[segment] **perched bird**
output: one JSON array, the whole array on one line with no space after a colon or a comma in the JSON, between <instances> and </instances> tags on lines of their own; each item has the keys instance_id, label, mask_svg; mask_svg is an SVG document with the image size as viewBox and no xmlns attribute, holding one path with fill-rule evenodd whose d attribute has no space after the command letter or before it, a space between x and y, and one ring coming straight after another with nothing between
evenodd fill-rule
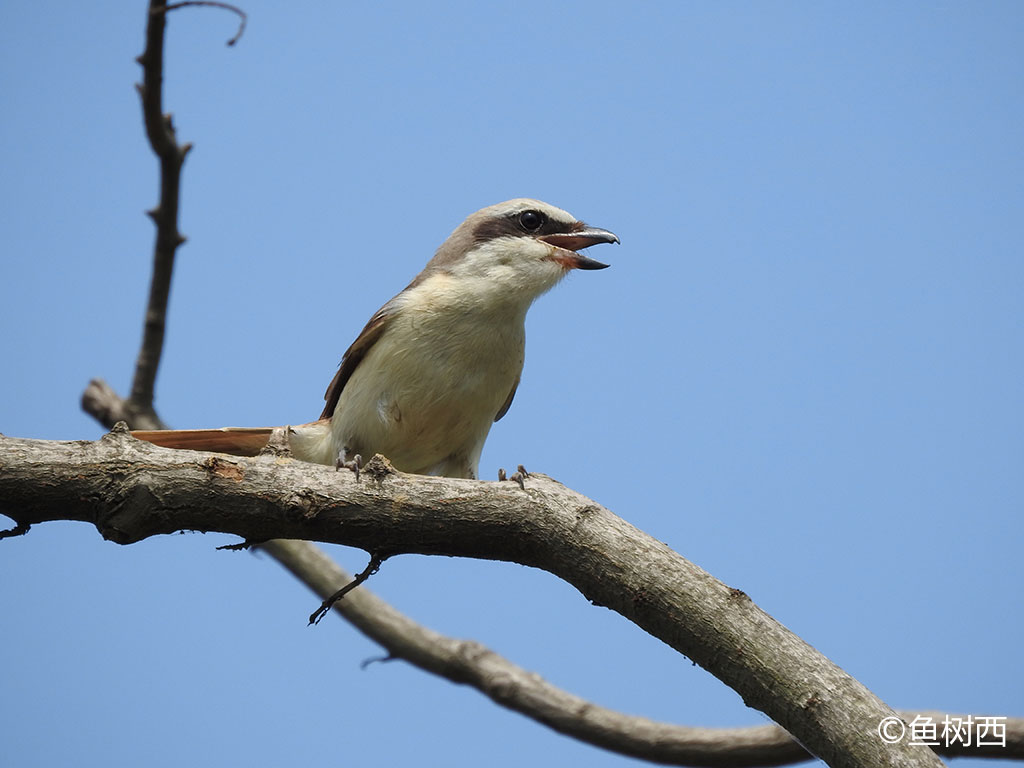
<instances>
[{"instance_id":1,"label":"perched bird","mask_svg":"<svg viewBox=\"0 0 1024 768\"><path fill-rule=\"evenodd\" d=\"M326 404L319 421L291 427L289 442L293 456L306 461L351 466L358 456L385 455L400 472L477 478L479 458L492 423L502 418L509 409L519 383L524 360L526 314L533 301L574 269L599 270L608 266L578 252L594 244L620 242L612 232L586 225L565 211L534 199L515 199L476 211L457 227L413 281L375 313L347 351L325 394ZM163 446L253 455L267 444L272 428L136 431L135 436Z\"/></svg>"}]
</instances>

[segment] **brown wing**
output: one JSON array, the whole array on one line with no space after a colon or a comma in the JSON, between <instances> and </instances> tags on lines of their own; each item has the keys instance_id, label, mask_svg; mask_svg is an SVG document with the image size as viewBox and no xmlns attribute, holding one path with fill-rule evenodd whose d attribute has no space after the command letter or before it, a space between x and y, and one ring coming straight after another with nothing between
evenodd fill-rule
<instances>
[{"instance_id":1,"label":"brown wing","mask_svg":"<svg viewBox=\"0 0 1024 768\"><path fill-rule=\"evenodd\" d=\"M494 418L494 422L499 421L508 411L512 403L521 379L521 373L517 378L506 400Z\"/></svg>"},{"instance_id":2,"label":"brown wing","mask_svg":"<svg viewBox=\"0 0 1024 768\"><path fill-rule=\"evenodd\" d=\"M266 446L273 430L272 428L224 428L218 429L174 430L139 430L131 432L134 437L163 447L225 453L242 456L255 456Z\"/></svg>"},{"instance_id":3,"label":"brown wing","mask_svg":"<svg viewBox=\"0 0 1024 768\"><path fill-rule=\"evenodd\" d=\"M344 387L367 352L383 333L391 313L392 302L389 302L377 311L344 354L338 370L328 387L324 396L326 404L320 418L323 419L332 417Z\"/></svg>"}]
</instances>

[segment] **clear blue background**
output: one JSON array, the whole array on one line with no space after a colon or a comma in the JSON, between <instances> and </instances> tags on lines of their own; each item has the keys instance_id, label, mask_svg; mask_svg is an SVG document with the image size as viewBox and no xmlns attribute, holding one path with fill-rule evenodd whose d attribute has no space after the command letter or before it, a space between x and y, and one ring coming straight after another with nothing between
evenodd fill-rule
<instances>
[{"instance_id":1,"label":"clear blue background","mask_svg":"<svg viewBox=\"0 0 1024 768\"><path fill-rule=\"evenodd\" d=\"M472 210L514 196L536 196L621 235L622 246L599 248L611 270L573 275L531 310L525 375L512 410L493 430L480 466L485 477L521 461L591 496L752 598L894 706L1024 716L1023 501L1024 6L1019 3L282 3L248 0L249 30L233 49L234 16L207 8L174 12L168 29L165 104L194 150L185 165L181 229L190 239L180 251L156 407L176 427L291 424L315 418L340 355L371 313L414 275L448 233ZM119 548L83 524L48 524L0 545L0 741L10 766L541 765L622 766L632 761L572 741L403 663L359 666L381 650L335 619L305 627L317 600L267 557L213 551L230 536L186 534ZM6 2L0 10L0 249L0 432L46 439L96 439L103 431L77 405L88 379L99 375L127 394L148 283L157 179L134 92L146 13L138 2ZM610 707L682 724L732 726L766 721L701 669L547 574L508 564L407 556L388 562L371 587L416 619L453 636L475 638L567 689ZM362 568L364 553L336 548L348 569Z\"/></svg>"}]
</instances>

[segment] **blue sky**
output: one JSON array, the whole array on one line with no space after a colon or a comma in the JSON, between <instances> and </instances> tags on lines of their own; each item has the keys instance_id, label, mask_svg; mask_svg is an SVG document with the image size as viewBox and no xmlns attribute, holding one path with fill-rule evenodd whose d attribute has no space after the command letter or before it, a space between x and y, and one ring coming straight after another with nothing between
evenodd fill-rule
<instances>
[{"instance_id":1,"label":"blue sky","mask_svg":"<svg viewBox=\"0 0 1024 768\"><path fill-rule=\"evenodd\" d=\"M207 8L175 12L168 28L165 105L194 149L185 165L181 230L190 238L179 254L156 407L176 427L297 423L315 418L340 355L373 311L406 283L469 212L516 195L542 198L622 237L598 255L611 270L574 274L530 311L525 375L511 412L491 431L480 472L526 463L601 502L751 598L895 706L1024 715L1022 504L1024 216L1024 7L1017 3L275 3L252 0L247 34L229 50L234 17ZM84 525L50 524L0 546L0 609L5 667L0 716L5 755L19 766L375 764L620 766L635 762L572 741L402 663L359 666L381 651L337 620L304 626L317 601L266 557L213 551L230 537L188 534L118 548ZM143 211L156 203L156 163L145 144L136 95L145 3L98 2L85 9L43 1L0 8L0 142L2 146L0 283L0 432L29 438L96 439L102 432L77 406L82 388L96 375L127 393L139 336L154 232ZM550 575L509 564L405 556L389 562L369 585L432 629L478 640L573 692L625 711L683 724L732 726L765 722L711 676ZM349 570L365 564L363 552L333 548Z\"/></svg>"}]
</instances>

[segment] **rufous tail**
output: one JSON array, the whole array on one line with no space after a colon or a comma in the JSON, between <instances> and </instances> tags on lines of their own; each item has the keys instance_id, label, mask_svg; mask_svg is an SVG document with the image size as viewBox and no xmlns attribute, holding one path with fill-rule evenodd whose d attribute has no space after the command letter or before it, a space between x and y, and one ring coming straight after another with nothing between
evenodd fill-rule
<instances>
[{"instance_id":1,"label":"rufous tail","mask_svg":"<svg viewBox=\"0 0 1024 768\"><path fill-rule=\"evenodd\" d=\"M241 456L255 456L268 444L273 428L221 428L215 429L172 430L139 430L130 432L135 437L162 447L226 453Z\"/></svg>"}]
</instances>

